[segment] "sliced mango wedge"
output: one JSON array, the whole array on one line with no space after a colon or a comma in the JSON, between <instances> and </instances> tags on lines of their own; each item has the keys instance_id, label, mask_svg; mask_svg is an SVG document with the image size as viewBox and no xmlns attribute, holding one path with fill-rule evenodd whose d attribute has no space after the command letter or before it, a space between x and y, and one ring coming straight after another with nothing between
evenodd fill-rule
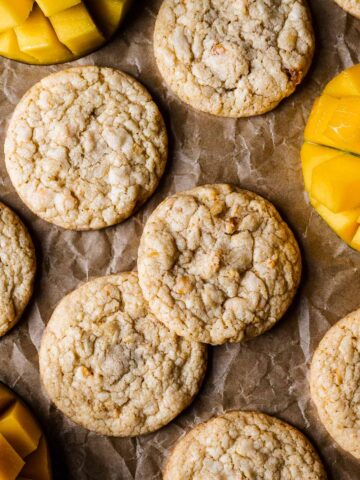
<instances>
[{"instance_id":1,"label":"sliced mango wedge","mask_svg":"<svg viewBox=\"0 0 360 480\"><path fill-rule=\"evenodd\" d=\"M29 15L31 10L33 6L33 0L15 0L11 1L7 0L0 0L0 33L6 30L14 27L24 22Z\"/></svg>"},{"instance_id":2,"label":"sliced mango wedge","mask_svg":"<svg viewBox=\"0 0 360 480\"><path fill-rule=\"evenodd\" d=\"M0 433L0 480L15 480L23 467L25 462L23 460L13 448L7 440Z\"/></svg>"}]
</instances>

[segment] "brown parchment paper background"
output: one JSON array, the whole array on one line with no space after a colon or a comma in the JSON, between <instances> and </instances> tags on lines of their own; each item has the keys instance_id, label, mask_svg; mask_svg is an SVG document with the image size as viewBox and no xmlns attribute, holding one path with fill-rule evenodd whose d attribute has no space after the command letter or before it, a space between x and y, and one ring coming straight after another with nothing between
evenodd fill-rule
<instances>
[{"instance_id":1,"label":"brown parchment paper background","mask_svg":"<svg viewBox=\"0 0 360 480\"><path fill-rule=\"evenodd\" d=\"M344 452L333 442L320 423L310 399L307 379L309 362L316 345L330 326L350 311L360 307L360 255L341 242L312 209L304 193L299 157L304 126L314 99L331 77L344 68L360 61L360 21L346 14L332 0L311 0L310 5L314 19L317 42L317 50L312 69L303 85L274 111L260 117L238 120L216 118L193 111L171 94L159 75L153 58L152 37L155 19L161 0L136 0L122 30L109 45L88 57L72 64L92 64L117 67L133 75L148 87L160 106L166 119L171 142L170 160L163 181L153 198L133 217L121 225L101 231L77 233L66 231L46 223L33 215L15 193L5 169L2 152L0 160L0 199L15 209L27 224L36 243L39 268L34 297L20 324L0 341L0 379L24 396L38 416L48 436L53 456L55 479L77 480L160 480L162 463L169 449L185 431L199 422L229 409L257 409L276 415L300 428L316 444L332 480L360 480L360 463ZM56 304L65 294L90 278L136 267L137 249L144 222L156 205L167 195L206 182L233 182L263 195L276 205L295 232L302 248L305 269L301 287L292 307L281 322L269 332L243 345L227 345L211 349L208 373L203 388L191 407L170 424L156 433L134 439L117 439L98 436L74 425L51 405L41 389L38 370L38 349L44 328ZM47 74L70 66L33 67L0 58L0 141L2 146L8 121L15 106L27 89Z\"/></svg>"}]
</instances>

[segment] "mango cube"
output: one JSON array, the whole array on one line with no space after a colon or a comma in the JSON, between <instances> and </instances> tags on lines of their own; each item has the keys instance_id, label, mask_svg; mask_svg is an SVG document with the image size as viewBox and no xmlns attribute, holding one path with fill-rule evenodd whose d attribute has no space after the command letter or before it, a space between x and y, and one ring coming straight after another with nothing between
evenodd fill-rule
<instances>
[{"instance_id":1,"label":"mango cube","mask_svg":"<svg viewBox=\"0 0 360 480\"><path fill-rule=\"evenodd\" d=\"M357 250L359 250L360 252L360 227L358 227L356 232L352 240L350 245Z\"/></svg>"},{"instance_id":2,"label":"mango cube","mask_svg":"<svg viewBox=\"0 0 360 480\"><path fill-rule=\"evenodd\" d=\"M38 446L41 435L40 428L26 407L21 402L17 401L16 403L3 413L0 417L0 432L21 457L25 457L34 451Z\"/></svg>"},{"instance_id":3,"label":"mango cube","mask_svg":"<svg viewBox=\"0 0 360 480\"><path fill-rule=\"evenodd\" d=\"M7 388L1 384L0 385L0 412L4 411L9 405L15 401L15 399L13 395L8 388Z\"/></svg>"},{"instance_id":4,"label":"mango cube","mask_svg":"<svg viewBox=\"0 0 360 480\"><path fill-rule=\"evenodd\" d=\"M25 478L31 478L31 480L51 480L52 476L51 471L50 459L47 444L44 436L40 440L37 450L30 455L25 459L26 463L24 467L21 472L21 476Z\"/></svg>"},{"instance_id":5,"label":"mango cube","mask_svg":"<svg viewBox=\"0 0 360 480\"><path fill-rule=\"evenodd\" d=\"M16 35L13 29L0 33L0 54L6 57L11 59L28 63L36 63L36 59L33 57L22 52L19 48Z\"/></svg>"},{"instance_id":6,"label":"mango cube","mask_svg":"<svg viewBox=\"0 0 360 480\"><path fill-rule=\"evenodd\" d=\"M87 4L93 17L101 29L106 35L108 37L114 34L118 27L122 19L125 14L130 3L128 0L88 0Z\"/></svg>"},{"instance_id":7,"label":"mango cube","mask_svg":"<svg viewBox=\"0 0 360 480\"><path fill-rule=\"evenodd\" d=\"M37 0L37 3L41 9L44 14L48 17L57 13L63 10L67 9L80 3L81 3L81 0Z\"/></svg>"},{"instance_id":8,"label":"mango cube","mask_svg":"<svg viewBox=\"0 0 360 480\"><path fill-rule=\"evenodd\" d=\"M349 210L360 206L360 159L350 155L344 155L338 158L331 159L319 165L313 169L311 188L311 195L330 210L336 213L345 210Z\"/></svg>"},{"instance_id":9,"label":"mango cube","mask_svg":"<svg viewBox=\"0 0 360 480\"><path fill-rule=\"evenodd\" d=\"M58 38L64 44L76 55L80 55L92 50L102 44L105 39L95 24L83 3L78 5L51 16L50 20Z\"/></svg>"},{"instance_id":10,"label":"mango cube","mask_svg":"<svg viewBox=\"0 0 360 480\"><path fill-rule=\"evenodd\" d=\"M4 31L11 28L24 22L29 15L33 5L33 0L0 0L0 32Z\"/></svg>"},{"instance_id":11,"label":"mango cube","mask_svg":"<svg viewBox=\"0 0 360 480\"><path fill-rule=\"evenodd\" d=\"M334 96L335 97L360 96L360 65L356 65L352 67L347 69L342 72L329 82L324 91L325 94Z\"/></svg>"},{"instance_id":12,"label":"mango cube","mask_svg":"<svg viewBox=\"0 0 360 480\"><path fill-rule=\"evenodd\" d=\"M341 238L349 244L352 240L357 228L356 219L360 212L360 209L346 211L335 213L328 209L323 205L317 202L316 206L316 210L320 215L326 222L337 234Z\"/></svg>"},{"instance_id":13,"label":"mango cube","mask_svg":"<svg viewBox=\"0 0 360 480\"><path fill-rule=\"evenodd\" d=\"M331 142L328 143L336 146L337 148L355 153L360 153L360 97L345 97L338 100L338 105L327 125L324 134Z\"/></svg>"},{"instance_id":14,"label":"mango cube","mask_svg":"<svg viewBox=\"0 0 360 480\"><path fill-rule=\"evenodd\" d=\"M319 165L327 160L343 156L344 154L335 149L324 147L320 145L312 144L305 142L302 147L301 152L302 167L305 187L307 191L310 191L311 187L313 169Z\"/></svg>"},{"instance_id":15,"label":"mango cube","mask_svg":"<svg viewBox=\"0 0 360 480\"><path fill-rule=\"evenodd\" d=\"M23 467L24 463L22 459L18 454L2 435L0 433L0 480L15 480Z\"/></svg>"},{"instance_id":16,"label":"mango cube","mask_svg":"<svg viewBox=\"0 0 360 480\"><path fill-rule=\"evenodd\" d=\"M309 142L330 146L336 146L335 142L332 142L329 138L324 135L324 133L339 104L339 99L333 97L328 95L323 95L314 101L314 105L307 123L305 131L305 140Z\"/></svg>"},{"instance_id":17,"label":"mango cube","mask_svg":"<svg viewBox=\"0 0 360 480\"><path fill-rule=\"evenodd\" d=\"M42 63L53 63L65 61L71 58L71 55L65 46L60 43L55 34L48 19L43 14L39 7L35 6L32 12L26 21L22 25L15 28L18 43L21 51L34 57Z\"/></svg>"}]
</instances>

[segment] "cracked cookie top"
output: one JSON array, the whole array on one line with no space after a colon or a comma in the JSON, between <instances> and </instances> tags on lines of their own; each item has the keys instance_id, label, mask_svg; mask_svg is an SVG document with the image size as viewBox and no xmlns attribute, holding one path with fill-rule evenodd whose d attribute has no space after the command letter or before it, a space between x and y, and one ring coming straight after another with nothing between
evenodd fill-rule
<instances>
[{"instance_id":1,"label":"cracked cookie top","mask_svg":"<svg viewBox=\"0 0 360 480\"><path fill-rule=\"evenodd\" d=\"M167 156L167 134L161 114L146 89L131 77L117 70L97 67L77 67L50 75L39 82L27 92L16 108L10 123L5 143L5 161L11 180L20 196L30 209L45 220L68 229L80 230L97 229L115 224L124 220L153 193L165 168Z\"/></svg>"},{"instance_id":2,"label":"cracked cookie top","mask_svg":"<svg viewBox=\"0 0 360 480\"><path fill-rule=\"evenodd\" d=\"M296 291L301 276L301 257L295 238L272 204L254 193L229 185L216 184L199 187L172 196L163 201L151 215L144 229L140 244L138 259L139 281L145 297L154 315L177 334L193 340L214 344L242 341L260 334L272 327L286 311Z\"/></svg>"},{"instance_id":3,"label":"cracked cookie top","mask_svg":"<svg viewBox=\"0 0 360 480\"><path fill-rule=\"evenodd\" d=\"M219 116L240 117L262 114L276 107L281 100L292 93L308 71L313 56L314 46L314 38L309 12L305 0L164 0L158 15L155 28L154 43L155 55L160 72L173 91L184 101L196 109Z\"/></svg>"},{"instance_id":4,"label":"cracked cookie top","mask_svg":"<svg viewBox=\"0 0 360 480\"><path fill-rule=\"evenodd\" d=\"M36 268L36 261L34 247L28 231L15 213L9 208L0 202L0 336L4 335L7 331L11 329L19 319L29 300L32 294L34 279Z\"/></svg>"},{"instance_id":5,"label":"cracked cookie top","mask_svg":"<svg viewBox=\"0 0 360 480\"><path fill-rule=\"evenodd\" d=\"M312 360L310 377L311 395L317 408L320 419L330 434L339 445L360 460L360 310L353 312L337 323L326 333L315 352Z\"/></svg>"},{"instance_id":6,"label":"cracked cookie top","mask_svg":"<svg viewBox=\"0 0 360 480\"><path fill-rule=\"evenodd\" d=\"M243 480L247 479L266 480L326 480L326 474L318 456L311 444L301 432L283 421L258 412L249 412L233 411L208 421L195 427L176 444L165 467L164 480L195 480L214 479Z\"/></svg>"},{"instance_id":7,"label":"cracked cookie top","mask_svg":"<svg viewBox=\"0 0 360 480\"><path fill-rule=\"evenodd\" d=\"M358 18L360 18L360 5L359 0L335 0L336 3L347 12L353 15Z\"/></svg>"},{"instance_id":8,"label":"cracked cookie top","mask_svg":"<svg viewBox=\"0 0 360 480\"><path fill-rule=\"evenodd\" d=\"M140 289L136 273L124 273L97 279L85 284L64 298L55 310L45 330L40 351L40 371L43 383L50 397L60 410L74 421L88 429L105 435L118 436L133 436L155 431L168 423L186 407L197 393L205 373L207 357L206 347L198 343L186 341L172 333L149 313Z\"/></svg>"}]
</instances>

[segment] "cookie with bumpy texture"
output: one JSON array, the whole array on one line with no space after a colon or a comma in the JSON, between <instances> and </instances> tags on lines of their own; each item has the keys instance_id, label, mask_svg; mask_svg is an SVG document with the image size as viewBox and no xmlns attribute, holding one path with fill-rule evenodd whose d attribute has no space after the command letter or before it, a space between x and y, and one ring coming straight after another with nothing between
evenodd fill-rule
<instances>
[{"instance_id":1,"label":"cookie with bumpy texture","mask_svg":"<svg viewBox=\"0 0 360 480\"><path fill-rule=\"evenodd\" d=\"M291 94L307 73L312 60L314 49L314 38L310 14L305 0L248 0L244 1L236 0L164 0L157 18L154 36L155 55L160 72L170 87L182 100L196 109L215 115L230 117L243 117L262 114L275 108L280 101Z\"/></svg>"},{"instance_id":2,"label":"cookie with bumpy texture","mask_svg":"<svg viewBox=\"0 0 360 480\"><path fill-rule=\"evenodd\" d=\"M117 275L102 277L85 284L64 298L55 310L45 330L40 349L40 370L42 381L49 396L59 409L72 420L88 429L104 435L119 436L133 436L155 431L169 422L188 406L198 391L206 369L207 353L203 345L185 340L172 333L149 313L140 289L136 273L124 273Z\"/></svg>"},{"instance_id":3,"label":"cookie with bumpy texture","mask_svg":"<svg viewBox=\"0 0 360 480\"><path fill-rule=\"evenodd\" d=\"M312 361L310 378L311 396L316 406L320 419L329 433L340 446L360 460L360 330L360 310L356 310L335 324L324 336L314 354Z\"/></svg>"},{"instance_id":4,"label":"cookie with bumpy texture","mask_svg":"<svg viewBox=\"0 0 360 480\"><path fill-rule=\"evenodd\" d=\"M140 243L138 259L139 280L145 297L154 315L177 334L193 340L214 344L242 341L260 334L272 327L286 311L299 284L301 273L301 257L297 243L292 233L271 203L254 193L227 184L218 184L198 187L165 199L152 214L145 226Z\"/></svg>"},{"instance_id":5,"label":"cookie with bumpy texture","mask_svg":"<svg viewBox=\"0 0 360 480\"><path fill-rule=\"evenodd\" d=\"M360 4L359 0L335 0L336 3L347 12L354 16L358 18L360 18Z\"/></svg>"},{"instance_id":6,"label":"cookie with bumpy texture","mask_svg":"<svg viewBox=\"0 0 360 480\"><path fill-rule=\"evenodd\" d=\"M2 336L14 326L19 319L29 301L33 291L33 287L36 268L36 261L34 247L30 236L25 226L14 212L9 208L0 202L0 336Z\"/></svg>"},{"instance_id":7,"label":"cookie with bumpy texture","mask_svg":"<svg viewBox=\"0 0 360 480\"><path fill-rule=\"evenodd\" d=\"M326 474L318 456L311 444L301 432L288 424L276 418L257 412L251 412L234 411L212 419L194 428L177 443L169 458L164 471L164 480L186 480L225 479L244 480L248 479L265 480L326 480Z\"/></svg>"},{"instance_id":8,"label":"cookie with bumpy texture","mask_svg":"<svg viewBox=\"0 0 360 480\"><path fill-rule=\"evenodd\" d=\"M43 79L29 90L18 104L11 120L5 143L5 161L12 182L21 198L31 210L45 220L67 229L79 230L98 229L118 223L129 217L154 191L163 173L167 157L167 135L162 116L147 90L132 77L114 69L88 66L73 68L53 74Z\"/></svg>"}]
</instances>

